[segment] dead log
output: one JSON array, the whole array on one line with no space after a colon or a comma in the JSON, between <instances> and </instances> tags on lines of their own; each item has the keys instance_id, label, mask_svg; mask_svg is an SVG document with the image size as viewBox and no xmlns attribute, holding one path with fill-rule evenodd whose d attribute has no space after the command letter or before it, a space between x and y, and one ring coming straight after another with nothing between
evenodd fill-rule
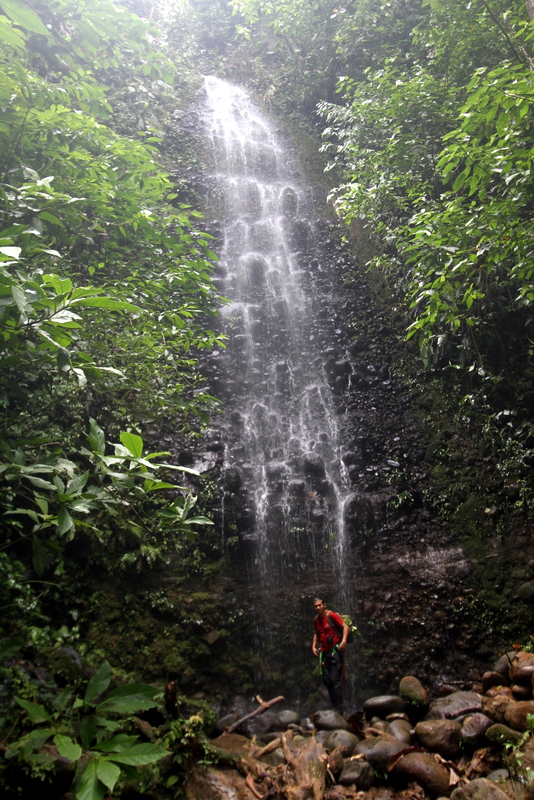
<instances>
[{"instance_id":1,"label":"dead log","mask_svg":"<svg viewBox=\"0 0 534 800\"><path fill-rule=\"evenodd\" d=\"M262 702L259 707L249 714L243 717L234 723L226 729L226 733L232 733L244 722L261 714L268 709L277 703L285 699L284 696L279 696L270 701Z\"/></svg>"},{"instance_id":2,"label":"dead log","mask_svg":"<svg viewBox=\"0 0 534 800\"><path fill-rule=\"evenodd\" d=\"M299 750L294 743L292 735L288 732L282 736L282 745L285 759L291 769L287 769L285 784L283 790L287 800L323 800L325 788L325 780L327 764L327 756L322 745L314 736Z\"/></svg>"}]
</instances>

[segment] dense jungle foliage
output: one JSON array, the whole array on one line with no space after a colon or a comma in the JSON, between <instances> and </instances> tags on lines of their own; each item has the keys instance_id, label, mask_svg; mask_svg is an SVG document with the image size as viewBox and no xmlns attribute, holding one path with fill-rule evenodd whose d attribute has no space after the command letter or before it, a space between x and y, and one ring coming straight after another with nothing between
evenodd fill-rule
<instances>
[{"instance_id":1,"label":"dense jungle foliage","mask_svg":"<svg viewBox=\"0 0 534 800\"><path fill-rule=\"evenodd\" d=\"M196 498L182 485L187 469L165 452L150 452L153 426L170 426L184 438L200 436L216 400L206 392L196 351L224 346L211 321L219 302L209 280L215 257L194 203L192 176L202 169L188 139L178 136L176 110L185 115L205 70L247 83L273 114L323 136L332 204L385 290L400 326L418 346L425 376L447 380L459 394L458 410L497 453L502 476L518 485L517 509L528 510L533 499L534 277L532 209L534 24L523 0L353 0L343 6L331 0L180 0L157 3L146 0L0 0L0 168L0 362L2 538L0 544L1 675L0 746L5 757L0 780L14 797L52 780L59 798L74 779L77 800L166 786L171 797L180 788L189 752L206 754L200 732L211 716L207 706L167 697L168 716L161 715L162 694L125 671L131 662L111 665L113 636L101 648L84 637L99 601L94 584L134 575L173 553L192 559L189 542L204 535L210 520L193 514ZM67 769L58 779L58 758Z\"/></svg>"}]
</instances>

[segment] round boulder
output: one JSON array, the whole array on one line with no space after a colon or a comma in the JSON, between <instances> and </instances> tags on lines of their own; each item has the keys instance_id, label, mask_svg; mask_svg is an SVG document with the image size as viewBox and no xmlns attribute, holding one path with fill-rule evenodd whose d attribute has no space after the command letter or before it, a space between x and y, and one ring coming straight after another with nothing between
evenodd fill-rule
<instances>
[{"instance_id":1,"label":"round boulder","mask_svg":"<svg viewBox=\"0 0 534 800\"><path fill-rule=\"evenodd\" d=\"M418 679L412 676L406 676L401 679L399 686L399 694L403 700L407 703L408 709L412 708L423 711L427 709L429 704L428 694L426 690Z\"/></svg>"},{"instance_id":2,"label":"round boulder","mask_svg":"<svg viewBox=\"0 0 534 800\"><path fill-rule=\"evenodd\" d=\"M506 686L509 684L509 680L507 676L502 675L501 673L494 671L488 671L483 674L482 679L482 687L484 694L490 689L496 686Z\"/></svg>"},{"instance_id":3,"label":"round boulder","mask_svg":"<svg viewBox=\"0 0 534 800\"><path fill-rule=\"evenodd\" d=\"M410 723L401 719L395 719L389 725L388 732L401 742L405 743L406 745L410 745L412 740L412 727Z\"/></svg>"},{"instance_id":4,"label":"round boulder","mask_svg":"<svg viewBox=\"0 0 534 800\"><path fill-rule=\"evenodd\" d=\"M417 752L410 752L399 759L394 768L394 772L408 782L413 781L419 784L431 798L449 797L450 793L449 780L449 771L430 754Z\"/></svg>"},{"instance_id":5,"label":"round boulder","mask_svg":"<svg viewBox=\"0 0 534 800\"><path fill-rule=\"evenodd\" d=\"M497 723L490 726L486 731L485 735L488 740L494 744L506 746L507 744L514 745L518 744L522 738L522 734L517 731L512 729L505 725L500 723Z\"/></svg>"},{"instance_id":6,"label":"round boulder","mask_svg":"<svg viewBox=\"0 0 534 800\"><path fill-rule=\"evenodd\" d=\"M351 756L359 740L355 735L346 730L336 730L331 732L325 743L325 748L330 751L340 748L342 755L346 758Z\"/></svg>"},{"instance_id":7,"label":"round boulder","mask_svg":"<svg viewBox=\"0 0 534 800\"><path fill-rule=\"evenodd\" d=\"M367 719L377 716L383 719L388 715L394 713L402 713L406 711L406 703L401 697L394 695L382 695L369 698L364 702L363 707Z\"/></svg>"},{"instance_id":8,"label":"round boulder","mask_svg":"<svg viewBox=\"0 0 534 800\"><path fill-rule=\"evenodd\" d=\"M251 740L255 734L259 739L265 734L274 731L284 731L286 726L282 724L277 714L266 710L264 713L241 724L240 731Z\"/></svg>"},{"instance_id":9,"label":"round boulder","mask_svg":"<svg viewBox=\"0 0 534 800\"><path fill-rule=\"evenodd\" d=\"M406 745L399 741L389 734L383 734L358 743L353 755L362 754L375 770L385 772L389 758L404 749Z\"/></svg>"},{"instance_id":10,"label":"round boulder","mask_svg":"<svg viewBox=\"0 0 534 800\"><path fill-rule=\"evenodd\" d=\"M339 779L339 784L343 786L356 786L358 791L368 791L374 784L374 772L371 764L364 761L348 761L344 766Z\"/></svg>"},{"instance_id":11,"label":"round boulder","mask_svg":"<svg viewBox=\"0 0 534 800\"><path fill-rule=\"evenodd\" d=\"M454 790L450 796L452 800L510 800L509 795L499 788L493 781L481 778L473 780L469 783Z\"/></svg>"},{"instance_id":12,"label":"round boulder","mask_svg":"<svg viewBox=\"0 0 534 800\"><path fill-rule=\"evenodd\" d=\"M350 726L346 719L342 715L335 711L331 710L325 710L323 711L318 711L314 717L314 721L316 728L329 731L333 731L339 729L346 730L350 730Z\"/></svg>"},{"instance_id":13,"label":"round boulder","mask_svg":"<svg viewBox=\"0 0 534 800\"><path fill-rule=\"evenodd\" d=\"M216 730L222 733L229 727L235 723L238 719L237 714L230 714L226 715L219 719L215 725Z\"/></svg>"},{"instance_id":14,"label":"round boulder","mask_svg":"<svg viewBox=\"0 0 534 800\"><path fill-rule=\"evenodd\" d=\"M460 734L462 726L457 720L442 720L438 719L419 722L415 728L415 734L423 746L430 751L438 753L445 758L454 758L459 752Z\"/></svg>"},{"instance_id":15,"label":"round boulder","mask_svg":"<svg viewBox=\"0 0 534 800\"><path fill-rule=\"evenodd\" d=\"M522 652L515 653L515 657L512 661L509 668L509 676L511 684L519 684L532 687L532 680L534 673L534 653Z\"/></svg>"},{"instance_id":16,"label":"round boulder","mask_svg":"<svg viewBox=\"0 0 534 800\"><path fill-rule=\"evenodd\" d=\"M475 749L482 746L485 739L485 735L488 728L492 726L493 722L489 717L481 713L476 713L464 719L460 733L461 739L467 746Z\"/></svg>"},{"instance_id":17,"label":"round boulder","mask_svg":"<svg viewBox=\"0 0 534 800\"><path fill-rule=\"evenodd\" d=\"M529 728L527 721L527 715L534 714L534 700L525 701L509 702L505 710L505 721L507 725L515 730L523 732L527 731Z\"/></svg>"},{"instance_id":18,"label":"round boulder","mask_svg":"<svg viewBox=\"0 0 534 800\"><path fill-rule=\"evenodd\" d=\"M277 713L280 720L283 724L287 726L292 724L299 725L301 721L299 714L297 712L290 710L284 710Z\"/></svg>"},{"instance_id":19,"label":"round boulder","mask_svg":"<svg viewBox=\"0 0 534 800\"><path fill-rule=\"evenodd\" d=\"M471 712L482 711L482 701L480 696L476 693L464 691L458 691L443 697L438 698L431 703L427 715L427 719L453 719Z\"/></svg>"},{"instance_id":20,"label":"round boulder","mask_svg":"<svg viewBox=\"0 0 534 800\"><path fill-rule=\"evenodd\" d=\"M507 678L511 661L515 658L515 651L509 651L509 652L500 657L494 666L493 671L499 673Z\"/></svg>"}]
</instances>

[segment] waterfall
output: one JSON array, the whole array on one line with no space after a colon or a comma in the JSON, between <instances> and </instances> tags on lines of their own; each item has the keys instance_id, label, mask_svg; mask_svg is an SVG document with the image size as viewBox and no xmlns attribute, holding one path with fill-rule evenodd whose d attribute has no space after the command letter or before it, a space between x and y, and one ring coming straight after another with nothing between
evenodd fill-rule
<instances>
[{"instance_id":1,"label":"waterfall","mask_svg":"<svg viewBox=\"0 0 534 800\"><path fill-rule=\"evenodd\" d=\"M206 77L204 124L213 151L215 198L221 229L220 259L217 269L216 286L229 302L220 309L227 338L227 350L217 358L218 392L225 402L223 432L226 449L226 470L241 498L237 526L241 546L247 551L247 567L254 590L268 594L290 592L301 584L321 594L329 586L328 602L342 612L350 612L351 598L348 545L343 524L343 503L349 492L341 452L335 404L325 367L329 320L321 320L321 300L312 274L322 269L322 251L311 219L314 211L310 193L300 179L297 165L284 136L243 90L215 77Z\"/></svg>"}]
</instances>

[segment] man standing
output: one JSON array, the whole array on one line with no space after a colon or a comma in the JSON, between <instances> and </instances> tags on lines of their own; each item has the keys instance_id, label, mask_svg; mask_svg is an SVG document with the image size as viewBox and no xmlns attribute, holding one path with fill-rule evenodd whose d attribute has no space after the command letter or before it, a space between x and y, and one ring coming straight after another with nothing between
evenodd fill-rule
<instances>
[{"instance_id":1,"label":"man standing","mask_svg":"<svg viewBox=\"0 0 534 800\"><path fill-rule=\"evenodd\" d=\"M319 598L314 599L314 608L317 614L314 618L315 631L312 644L312 651L315 657L319 657L320 668L324 683L328 691L333 708L338 711L342 711L343 663L345 649L350 630L348 626L336 612L328 611L325 602Z\"/></svg>"}]
</instances>

